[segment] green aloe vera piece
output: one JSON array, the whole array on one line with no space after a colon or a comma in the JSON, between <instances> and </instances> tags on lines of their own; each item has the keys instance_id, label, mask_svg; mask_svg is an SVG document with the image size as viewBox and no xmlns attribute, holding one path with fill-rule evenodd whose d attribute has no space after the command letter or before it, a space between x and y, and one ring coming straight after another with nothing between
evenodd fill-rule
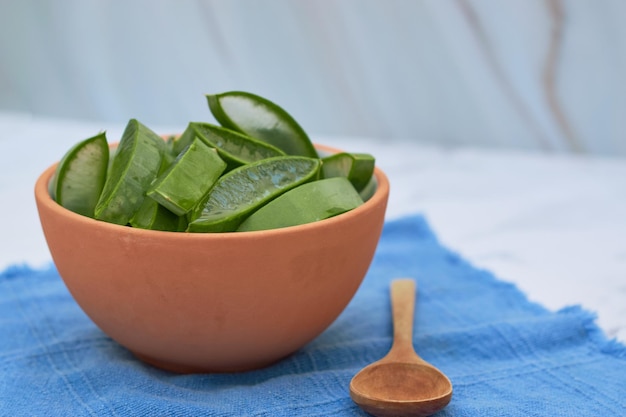
<instances>
[{"instance_id":1,"label":"green aloe vera piece","mask_svg":"<svg viewBox=\"0 0 626 417\"><path fill-rule=\"evenodd\" d=\"M238 132L219 126L208 123L195 122L191 122L183 134L178 140L175 145L175 150L190 143L195 138L199 138L209 146L215 148L221 157L228 165L228 171L242 165L260 160L278 156L285 156L284 152L276 147Z\"/></svg>"},{"instance_id":2,"label":"green aloe vera piece","mask_svg":"<svg viewBox=\"0 0 626 417\"><path fill-rule=\"evenodd\" d=\"M171 231L180 231L180 217L170 211L158 203L154 200L149 198L145 198L140 207L130 220L129 223L133 227L152 230Z\"/></svg>"},{"instance_id":3,"label":"green aloe vera piece","mask_svg":"<svg viewBox=\"0 0 626 417\"><path fill-rule=\"evenodd\" d=\"M239 227L237 231L248 231L263 230L287 227L323 220L349 211L361 205L363 201L349 180L343 176L310 182L301 185L288 191L260 208L244 220Z\"/></svg>"},{"instance_id":4,"label":"green aloe vera piece","mask_svg":"<svg viewBox=\"0 0 626 417\"><path fill-rule=\"evenodd\" d=\"M378 184L375 176L372 176L366 185L363 189L359 191L361 198L365 201L369 200L375 193L377 189Z\"/></svg>"},{"instance_id":5,"label":"green aloe vera piece","mask_svg":"<svg viewBox=\"0 0 626 417\"><path fill-rule=\"evenodd\" d=\"M208 146L202 140L195 138L179 155L166 171L162 173L145 194L178 216L183 216L195 207L211 188L226 168L226 164L220 157L216 149Z\"/></svg>"},{"instance_id":6,"label":"green aloe vera piece","mask_svg":"<svg viewBox=\"0 0 626 417\"><path fill-rule=\"evenodd\" d=\"M49 185L49 191L52 197L62 206L72 211L85 216L94 217L94 211L106 180L109 154L109 150L105 134L104 132L82 141L73 146L63 157L57 166L54 176Z\"/></svg>"},{"instance_id":7,"label":"green aloe vera piece","mask_svg":"<svg viewBox=\"0 0 626 417\"><path fill-rule=\"evenodd\" d=\"M233 91L220 94L206 96L210 110L218 122L223 126L271 144L282 150L288 155L299 155L314 158L318 157L315 147L303 129L290 114L276 104L265 98L247 92L237 91Z\"/></svg>"},{"instance_id":8,"label":"green aloe vera piece","mask_svg":"<svg viewBox=\"0 0 626 417\"><path fill-rule=\"evenodd\" d=\"M164 140L158 135L135 119L131 119L128 123L119 144L100 198L95 209L95 219L117 224L126 225L141 206L145 197L145 192L157 176L162 166L163 155L168 151Z\"/></svg>"},{"instance_id":9,"label":"green aloe vera piece","mask_svg":"<svg viewBox=\"0 0 626 417\"><path fill-rule=\"evenodd\" d=\"M188 226L188 232L222 232L235 231L243 220L255 210L285 192L301 184L317 179L319 175L320 159L294 156L281 156L266 159L242 166L223 175L208 194L205 200L194 211Z\"/></svg>"},{"instance_id":10,"label":"green aloe vera piece","mask_svg":"<svg viewBox=\"0 0 626 417\"><path fill-rule=\"evenodd\" d=\"M359 192L365 188L370 181L374 171L375 163L375 159L372 155L364 153L353 153L341 152L322 159L322 173L324 178L329 178L342 176L348 178L355 188Z\"/></svg>"}]
</instances>

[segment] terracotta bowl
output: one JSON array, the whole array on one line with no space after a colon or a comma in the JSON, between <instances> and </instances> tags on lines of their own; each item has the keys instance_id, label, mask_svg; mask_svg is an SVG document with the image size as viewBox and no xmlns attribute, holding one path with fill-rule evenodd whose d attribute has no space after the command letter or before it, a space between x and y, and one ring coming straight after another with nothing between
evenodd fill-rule
<instances>
[{"instance_id":1,"label":"terracotta bowl","mask_svg":"<svg viewBox=\"0 0 626 417\"><path fill-rule=\"evenodd\" d=\"M77 303L101 330L142 360L160 368L176 372L228 372L249 370L269 365L299 349L323 332L341 313L355 294L369 267L381 234L389 191L388 179L381 170L376 169L377 189L373 197L361 206L347 213L319 222L275 230L214 234L150 231L106 223L76 214L58 205L48 194L48 183L55 169L53 164L36 181L35 195L41 223L50 252L60 275Z\"/></svg>"}]
</instances>

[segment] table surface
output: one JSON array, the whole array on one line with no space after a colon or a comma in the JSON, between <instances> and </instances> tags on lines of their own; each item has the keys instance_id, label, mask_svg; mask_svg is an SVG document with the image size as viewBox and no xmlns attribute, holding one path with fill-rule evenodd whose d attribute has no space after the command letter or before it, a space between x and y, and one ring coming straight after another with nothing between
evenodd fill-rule
<instances>
[{"instance_id":1,"label":"table surface","mask_svg":"<svg viewBox=\"0 0 626 417\"><path fill-rule=\"evenodd\" d=\"M598 314L598 323L609 336L626 343L626 168L626 158L556 155L468 148L425 147L408 140L387 141L383 138L315 137L315 141L350 151L372 153L390 179L391 191L387 215L388 220L415 213L423 214L443 244L457 252L477 267L489 270L501 279L515 284L533 300L554 311L576 303ZM104 129L110 141L119 140L124 127L69 120L37 118L22 114L0 113L0 143L6 155L0 169L0 217L4 219L0 236L0 270L14 264L27 264L34 267L46 266L51 260L38 220L32 188L39 173L61 157L71 145ZM151 127L160 134L183 130L180 126Z\"/></svg>"}]
</instances>

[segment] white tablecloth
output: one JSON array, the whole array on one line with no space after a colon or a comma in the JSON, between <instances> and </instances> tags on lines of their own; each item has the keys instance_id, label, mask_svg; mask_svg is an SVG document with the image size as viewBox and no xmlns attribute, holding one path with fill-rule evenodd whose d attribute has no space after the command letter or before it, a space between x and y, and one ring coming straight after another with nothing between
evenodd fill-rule
<instances>
[{"instance_id":1,"label":"white tablecloth","mask_svg":"<svg viewBox=\"0 0 626 417\"><path fill-rule=\"evenodd\" d=\"M531 299L553 310L578 303L598 314L598 322L608 335L626 342L626 159L548 155L478 149L450 149L419 146L408 140L390 142L380 138L314 137L315 141L350 151L369 152L376 156L378 164L390 177L391 191L388 212L389 219L412 213L424 214L443 243L477 266L491 271L503 280L515 283ZM51 260L39 223L33 197L34 182L41 171L60 158L71 144L106 129L109 140L118 140L124 127L72 121L33 118L26 115L0 113L0 142L4 156L0 169L0 216L2 223L0 242L0 270L11 264L25 263L38 268ZM180 131L185 126L151 127L160 133Z\"/></svg>"}]
</instances>

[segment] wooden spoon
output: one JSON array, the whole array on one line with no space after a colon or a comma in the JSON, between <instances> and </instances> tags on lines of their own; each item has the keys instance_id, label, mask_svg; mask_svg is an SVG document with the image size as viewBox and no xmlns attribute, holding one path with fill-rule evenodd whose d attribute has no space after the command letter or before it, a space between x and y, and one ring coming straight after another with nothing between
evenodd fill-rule
<instances>
[{"instance_id":1,"label":"wooden spoon","mask_svg":"<svg viewBox=\"0 0 626 417\"><path fill-rule=\"evenodd\" d=\"M350 395L354 402L365 411L377 417L429 416L444 408L450 402L452 395L452 385L449 379L439 370L419 357L413 348L412 337L416 287L414 279L397 279L391 283L391 298L393 321L393 345L385 357L367 366L354 376L350 384Z\"/></svg>"}]
</instances>

